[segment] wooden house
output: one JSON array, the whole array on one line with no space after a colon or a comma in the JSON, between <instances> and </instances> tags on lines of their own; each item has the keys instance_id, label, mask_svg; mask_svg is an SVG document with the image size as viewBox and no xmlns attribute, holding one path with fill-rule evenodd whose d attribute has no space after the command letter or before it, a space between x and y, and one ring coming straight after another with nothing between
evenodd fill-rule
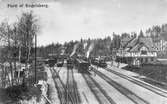
<instances>
[{"instance_id":1,"label":"wooden house","mask_svg":"<svg viewBox=\"0 0 167 104\"><path fill-rule=\"evenodd\" d=\"M121 42L121 47L118 51L116 55L117 57L117 61L118 61L129 64L130 65L137 65L146 64L156 60L157 56L157 51L156 51L153 43L152 38L148 37L127 37L130 39L122 39Z\"/></svg>"}]
</instances>

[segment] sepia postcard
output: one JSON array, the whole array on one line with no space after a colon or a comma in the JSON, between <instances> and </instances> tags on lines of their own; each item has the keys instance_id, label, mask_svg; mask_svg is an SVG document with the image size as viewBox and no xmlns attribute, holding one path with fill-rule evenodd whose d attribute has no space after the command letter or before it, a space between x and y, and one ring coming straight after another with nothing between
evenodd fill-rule
<instances>
[{"instance_id":1,"label":"sepia postcard","mask_svg":"<svg viewBox=\"0 0 167 104\"><path fill-rule=\"evenodd\" d=\"M0 104L167 104L167 0L0 0Z\"/></svg>"}]
</instances>

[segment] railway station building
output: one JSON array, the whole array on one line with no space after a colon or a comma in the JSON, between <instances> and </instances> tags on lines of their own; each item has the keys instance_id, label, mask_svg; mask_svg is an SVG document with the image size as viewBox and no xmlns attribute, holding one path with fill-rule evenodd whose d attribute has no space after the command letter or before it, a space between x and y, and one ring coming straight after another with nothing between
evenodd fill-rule
<instances>
[{"instance_id":1,"label":"railway station building","mask_svg":"<svg viewBox=\"0 0 167 104\"><path fill-rule=\"evenodd\" d=\"M129 38L122 39L121 42L121 47L118 51L116 55L117 57L117 61L121 62L126 63L133 66L140 66L142 64L146 64L156 61L157 57L157 50L156 50L152 40L152 38L148 37L127 37Z\"/></svg>"}]
</instances>

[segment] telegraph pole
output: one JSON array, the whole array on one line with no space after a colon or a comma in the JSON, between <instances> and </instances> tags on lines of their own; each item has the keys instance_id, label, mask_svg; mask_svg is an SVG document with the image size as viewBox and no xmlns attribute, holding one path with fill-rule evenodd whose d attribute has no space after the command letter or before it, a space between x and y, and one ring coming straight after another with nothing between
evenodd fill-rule
<instances>
[{"instance_id":1,"label":"telegraph pole","mask_svg":"<svg viewBox=\"0 0 167 104\"><path fill-rule=\"evenodd\" d=\"M36 77L37 71L36 65L37 57L36 59L37 56L36 55L37 51L36 53L37 49L36 51L37 47L37 35L35 33L35 85L37 82L37 77L36 79L37 75Z\"/></svg>"}]
</instances>

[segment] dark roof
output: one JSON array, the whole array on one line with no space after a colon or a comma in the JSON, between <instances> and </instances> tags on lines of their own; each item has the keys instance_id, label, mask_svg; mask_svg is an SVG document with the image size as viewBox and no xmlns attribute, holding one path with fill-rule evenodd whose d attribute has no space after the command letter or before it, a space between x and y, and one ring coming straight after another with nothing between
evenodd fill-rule
<instances>
[{"instance_id":1,"label":"dark roof","mask_svg":"<svg viewBox=\"0 0 167 104\"><path fill-rule=\"evenodd\" d=\"M143 46L140 44L135 45L132 49L128 50L132 52L135 51L139 51L139 49Z\"/></svg>"},{"instance_id":2,"label":"dark roof","mask_svg":"<svg viewBox=\"0 0 167 104\"><path fill-rule=\"evenodd\" d=\"M124 49L128 51L132 51L130 52L135 51L139 51L139 49L143 46L147 47L149 51L155 51L153 43L152 38L148 37L141 37L139 38L135 38L128 43Z\"/></svg>"},{"instance_id":3,"label":"dark roof","mask_svg":"<svg viewBox=\"0 0 167 104\"><path fill-rule=\"evenodd\" d=\"M133 38L130 42L129 41L126 47L126 48L130 48L134 47L137 43L138 42L138 38Z\"/></svg>"},{"instance_id":4,"label":"dark roof","mask_svg":"<svg viewBox=\"0 0 167 104\"><path fill-rule=\"evenodd\" d=\"M121 45L123 48L126 47L126 46L130 41L134 39L133 37L127 37L122 39L121 40Z\"/></svg>"},{"instance_id":5,"label":"dark roof","mask_svg":"<svg viewBox=\"0 0 167 104\"><path fill-rule=\"evenodd\" d=\"M153 43L152 38L145 37L147 38L141 38L140 37L139 42L145 44L148 48L152 48L153 47Z\"/></svg>"}]
</instances>

